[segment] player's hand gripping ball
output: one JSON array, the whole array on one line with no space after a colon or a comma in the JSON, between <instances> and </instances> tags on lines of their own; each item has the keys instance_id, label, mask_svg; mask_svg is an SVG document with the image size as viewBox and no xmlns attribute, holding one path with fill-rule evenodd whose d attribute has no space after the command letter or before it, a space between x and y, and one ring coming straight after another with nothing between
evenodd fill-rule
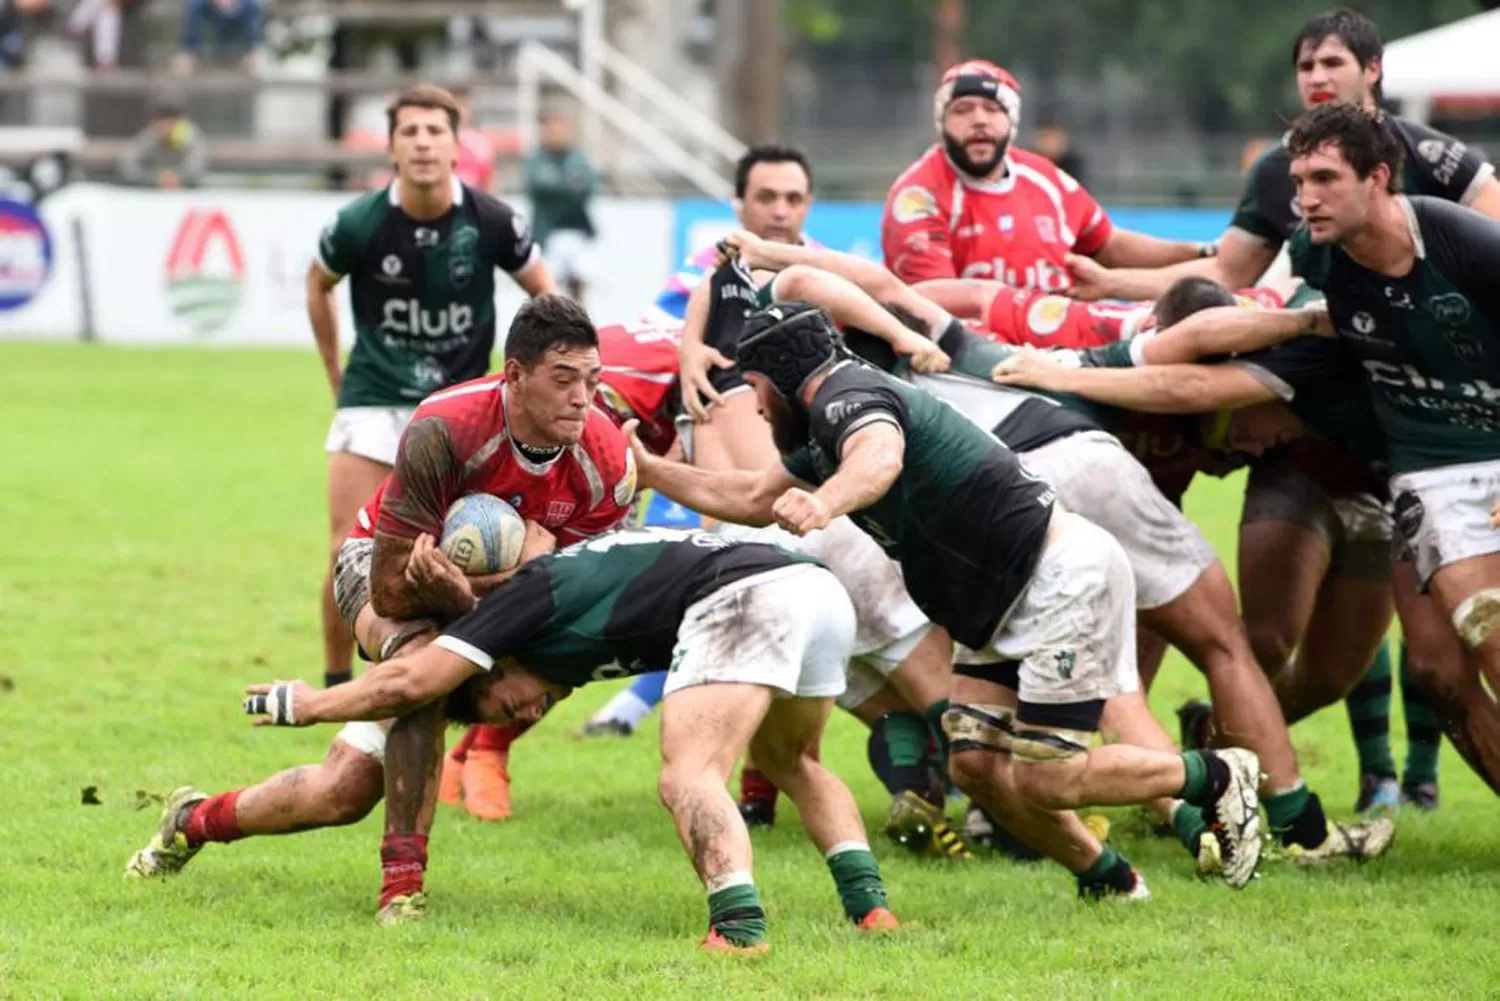
<instances>
[{"instance_id":1,"label":"player's hand gripping ball","mask_svg":"<svg viewBox=\"0 0 1500 1001\"><path fill-rule=\"evenodd\" d=\"M526 536L525 520L509 503L491 495L476 493L463 496L449 508L445 516L440 547L449 560L467 575L479 577L515 568L520 561Z\"/></svg>"}]
</instances>

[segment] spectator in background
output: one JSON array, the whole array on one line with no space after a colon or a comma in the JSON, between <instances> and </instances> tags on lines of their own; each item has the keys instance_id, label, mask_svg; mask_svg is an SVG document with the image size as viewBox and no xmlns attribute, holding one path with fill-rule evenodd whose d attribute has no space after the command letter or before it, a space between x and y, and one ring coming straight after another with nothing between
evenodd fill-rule
<instances>
[{"instance_id":1,"label":"spectator in background","mask_svg":"<svg viewBox=\"0 0 1500 1001\"><path fill-rule=\"evenodd\" d=\"M221 65L243 63L248 70L252 67L262 34L263 12L261 0L188 0L185 12L181 52L173 59L173 70L180 74L190 73L200 61Z\"/></svg>"},{"instance_id":2,"label":"spectator in background","mask_svg":"<svg viewBox=\"0 0 1500 1001\"><path fill-rule=\"evenodd\" d=\"M578 302L583 301L587 284L592 278L592 240L595 234L588 207L596 181L596 175L585 154L575 146L572 120L558 112L543 117L539 148L528 157L526 165L526 185L531 204L533 237L541 247L549 271L562 289Z\"/></svg>"},{"instance_id":3,"label":"spectator in background","mask_svg":"<svg viewBox=\"0 0 1500 1001\"><path fill-rule=\"evenodd\" d=\"M1054 123L1041 126L1034 137L1033 149L1081 184L1087 186L1084 174L1084 163L1080 154L1071 147L1069 134L1063 126Z\"/></svg>"},{"instance_id":4,"label":"spectator in background","mask_svg":"<svg viewBox=\"0 0 1500 1001\"><path fill-rule=\"evenodd\" d=\"M119 64L124 24L125 8L136 6L140 0L80 0L69 16L64 32L71 37L80 38L89 35L90 65L98 70L112 70Z\"/></svg>"},{"instance_id":5,"label":"spectator in background","mask_svg":"<svg viewBox=\"0 0 1500 1001\"><path fill-rule=\"evenodd\" d=\"M28 43L27 21L48 14L51 9L51 0L0 0L0 69L14 69L23 66L26 60Z\"/></svg>"},{"instance_id":6,"label":"spectator in background","mask_svg":"<svg viewBox=\"0 0 1500 1001\"><path fill-rule=\"evenodd\" d=\"M196 127L186 116L183 102L178 98L163 98L158 101L151 122L139 133L122 159L121 174L125 182L137 186L174 189L200 186L206 172L207 151L203 140Z\"/></svg>"},{"instance_id":7,"label":"spectator in background","mask_svg":"<svg viewBox=\"0 0 1500 1001\"><path fill-rule=\"evenodd\" d=\"M459 148L456 175L463 183L476 190L487 193L493 193L496 153L495 147L486 132L473 126L471 103L467 92L454 92L460 108L462 126L458 135Z\"/></svg>"}]
</instances>

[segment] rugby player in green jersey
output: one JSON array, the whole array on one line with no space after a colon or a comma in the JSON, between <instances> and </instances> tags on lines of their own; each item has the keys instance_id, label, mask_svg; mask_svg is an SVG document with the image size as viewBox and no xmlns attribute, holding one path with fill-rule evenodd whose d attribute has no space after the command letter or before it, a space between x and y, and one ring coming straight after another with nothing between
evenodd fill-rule
<instances>
[{"instance_id":1,"label":"rugby player in green jersey","mask_svg":"<svg viewBox=\"0 0 1500 1001\"><path fill-rule=\"evenodd\" d=\"M1372 492L1384 496L1384 485L1363 482L1384 470L1385 446L1368 399L1348 391L1363 375L1336 340L1313 336L1302 336L1213 365L1186 361L1135 368L1113 348L1082 351L1082 366L1066 353L1059 358L1040 352L1020 352L1002 362L994 377L1006 384L1079 395L1114 406L1153 412L1217 414L1217 433L1228 450L1255 454L1280 441L1294 439L1289 448L1304 455L1306 466L1317 464L1333 498L1332 520L1340 536L1329 572L1325 586L1355 587L1355 564L1372 581L1378 556L1390 581L1390 538ZM1432 727L1443 726L1454 744L1479 775L1500 793L1500 709L1486 696L1477 673L1468 668L1454 631L1442 628L1433 635L1414 633L1410 663L1420 666L1416 680L1403 677L1405 686L1419 682L1435 701ZM1359 623L1339 622L1322 606L1321 595L1307 628L1308 642L1272 681L1290 724L1340 697L1359 677L1337 675L1336 664L1357 665L1359 659L1343 656L1337 644L1369 641L1348 631ZM1149 341L1141 352L1144 361L1172 350L1177 328Z\"/></svg>"},{"instance_id":2,"label":"rugby player in green jersey","mask_svg":"<svg viewBox=\"0 0 1500 1001\"><path fill-rule=\"evenodd\" d=\"M853 797L841 780L820 763L820 741L835 696L842 692L856 624L849 598L834 576L812 559L769 545L732 542L707 533L646 529L610 533L531 561L421 650L386 661L351 683L320 691L300 682L251 685L245 708L267 724L288 725L387 719L445 700L444 711L452 721L537 719L551 703L584 683L667 669L662 718L663 765L658 790L709 898L709 933L703 945L718 952L766 949L766 918L752 875L749 833L726 787L731 770L746 749L796 804L810 838L826 859L847 918L866 931L898 928Z\"/></svg>"},{"instance_id":3,"label":"rugby player in green jersey","mask_svg":"<svg viewBox=\"0 0 1500 1001\"><path fill-rule=\"evenodd\" d=\"M1276 671L1294 654L1301 629L1298 612L1307 602L1283 600L1317 586L1330 553L1325 528L1329 498L1280 449L1252 461L1240 531L1239 576L1247 629L1258 659L1268 671ZM1268 147L1247 172L1243 194L1214 259L1155 271L1103 269L1088 257L1070 260L1075 283L1072 294L1085 298L1155 299L1178 277L1202 273L1235 290L1254 283L1268 268L1280 272L1286 247L1302 218L1289 168L1291 158L1284 138ZM1310 17L1292 42L1290 56L1303 109L1342 102L1379 113L1384 48L1378 25L1357 11L1342 7ZM1390 658L1382 646L1364 682L1350 696L1348 707L1360 759L1361 785L1358 807L1389 812L1402 800L1427 808L1437 806L1437 746L1430 742L1409 743L1407 770L1398 793L1389 743ZM1500 184L1481 150L1415 121L1383 115L1403 151L1405 167L1396 183L1406 193L1440 198L1500 219ZM1338 619L1363 615L1370 630L1381 612L1378 605L1364 612L1356 602L1339 609ZM1421 698L1403 684L1408 718L1424 718L1430 711Z\"/></svg>"},{"instance_id":4,"label":"rugby player in green jersey","mask_svg":"<svg viewBox=\"0 0 1500 1001\"><path fill-rule=\"evenodd\" d=\"M1090 750L1106 701L1139 690L1134 661L1134 584L1126 556L1109 534L1056 505L1052 489L1025 470L1011 451L953 408L857 361L842 348L827 313L806 303L778 303L749 315L737 348L738 365L753 388L783 462L758 471L710 471L636 453L642 482L712 518L753 525L774 523L803 536L846 514L900 562L911 598L964 648L944 726L952 744L951 773L1023 838L1074 872L1082 895L1146 896L1144 883L1126 860L1097 841L1072 811L1079 805L1138 803L1175 795L1205 809L1220 844L1225 880L1241 887L1252 877L1259 854L1258 759L1242 749L1184 756L1120 743Z\"/></svg>"}]
</instances>

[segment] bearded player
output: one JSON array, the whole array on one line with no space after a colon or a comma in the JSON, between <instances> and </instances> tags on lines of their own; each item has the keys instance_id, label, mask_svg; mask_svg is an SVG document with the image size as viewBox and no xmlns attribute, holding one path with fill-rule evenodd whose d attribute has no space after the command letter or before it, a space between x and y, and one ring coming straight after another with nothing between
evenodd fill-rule
<instances>
[{"instance_id":1,"label":"bearded player","mask_svg":"<svg viewBox=\"0 0 1500 1001\"><path fill-rule=\"evenodd\" d=\"M1068 290L1072 280L1065 262L1069 254L1085 255L1111 266L1161 267L1212 253L1212 247L1163 240L1114 227L1104 210L1079 183L1043 157L1012 147L1021 116L1021 88L1012 75L992 63L977 60L957 64L946 71L934 98L934 119L940 140L891 185L882 226L882 248L887 266L907 283L943 278L981 278L997 280L1015 288L1057 292Z\"/></svg>"}]
</instances>

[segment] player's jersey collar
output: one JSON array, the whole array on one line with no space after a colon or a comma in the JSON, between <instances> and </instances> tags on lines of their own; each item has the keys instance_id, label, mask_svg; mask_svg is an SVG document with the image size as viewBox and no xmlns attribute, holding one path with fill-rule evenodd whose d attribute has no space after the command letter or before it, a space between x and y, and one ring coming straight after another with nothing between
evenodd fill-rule
<instances>
[{"instance_id":1,"label":"player's jersey collar","mask_svg":"<svg viewBox=\"0 0 1500 1001\"><path fill-rule=\"evenodd\" d=\"M1419 260L1426 259L1425 243L1419 221L1416 215L1410 199L1403 195L1397 195L1397 200L1402 209L1403 213L1413 240L1415 258Z\"/></svg>"},{"instance_id":2,"label":"player's jersey collar","mask_svg":"<svg viewBox=\"0 0 1500 1001\"><path fill-rule=\"evenodd\" d=\"M508 412L509 394L508 385L502 385L501 398L502 416L504 424L504 435L512 455L521 469L528 474L536 476L545 476L555 467L558 461L569 449L565 448L559 449L556 454L541 462L534 461L523 452L511 433Z\"/></svg>"},{"instance_id":3,"label":"player's jersey collar","mask_svg":"<svg viewBox=\"0 0 1500 1001\"><path fill-rule=\"evenodd\" d=\"M463 184L455 174L450 180L453 203L455 207L463 205L464 191ZM388 188L388 195L389 205L400 208L399 185L401 181L397 178L392 180Z\"/></svg>"}]
</instances>

